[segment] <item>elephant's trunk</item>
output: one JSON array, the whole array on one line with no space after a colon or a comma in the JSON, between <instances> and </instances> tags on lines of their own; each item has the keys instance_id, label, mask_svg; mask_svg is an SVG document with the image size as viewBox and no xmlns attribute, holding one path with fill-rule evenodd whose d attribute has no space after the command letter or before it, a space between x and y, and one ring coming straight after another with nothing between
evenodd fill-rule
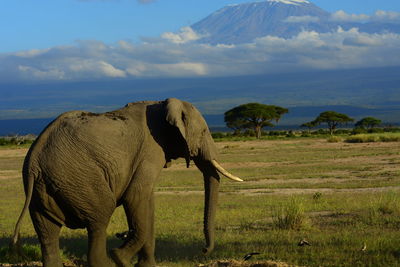
<instances>
[{"instance_id":1,"label":"elephant's trunk","mask_svg":"<svg viewBox=\"0 0 400 267\"><path fill-rule=\"evenodd\" d=\"M211 160L210 162L207 162L206 167L200 168L203 172L204 178L205 196L204 217L204 233L206 242L206 246L203 250L203 253L206 255L210 253L214 248L215 224L215 220L216 210L218 202L219 182L220 178L218 172L230 179L237 181L244 181L241 179L231 174L227 171L215 160Z\"/></svg>"},{"instance_id":2,"label":"elephant's trunk","mask_svg":"<svg viewBox=\"0 0 400 267\"><path fill-rule=\"evenodd\" d=\"M218 202L219 180L219 176L215 169L212 172L204 175L205 198L204 215L204 232L206 244L205 249L204 247L203 252L206 256L212 251L214 247L215 233L215 222L216 210Z\"/></svg>"}]
</instances>

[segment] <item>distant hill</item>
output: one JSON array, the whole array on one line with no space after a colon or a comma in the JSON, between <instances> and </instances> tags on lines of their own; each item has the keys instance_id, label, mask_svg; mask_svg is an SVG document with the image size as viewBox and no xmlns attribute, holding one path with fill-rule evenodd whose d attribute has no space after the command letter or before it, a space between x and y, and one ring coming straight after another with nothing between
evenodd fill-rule
<instances>
[{"instance_id":1,"label":"distant hill","mask_svg":"<svg viewBox=\"0 0 400 267\"><path fill-rule=\"evenodd\" d=\"M320 112L331 110L347 114L358 120L363 117L372 116L382 119L385 124L400 125L400 102L399 105L390 106L386 107L374 108L351 106L342 105L324 106L313 106L291 107L289 109L289 113L284 115L279 123L273 128L265 128L270 130L289 129L298 129L301 124L313 120ZM37 135L55 118L45 118L41 119L24 119L0 120L0 136L13 135L17 134L20 135L33 134ZM221 114L203 114L209 126L212 131L229 131L224 122L224 116L222 112Z\"/></svg>"},{"instance_id":2,"label":"distant hill","mask_svg":"<svg viewBox=\"0 0 400 267\"><path fill-rule=\"evenodd\" d=\"M309 1L303 0L268 0L266 1L252 2L227 6L215 12L198 22L191 25L192 29L204 36L199 42L215 44L236 44L250 42L257 38L269 35L287 38L293 37L302 31L315 31L319 33L323 33L337 31L340 26L345 30L352 28L358 28L361 32L374 33L391 32L400 33L400 23L372 21L358 22L335 21L330 13L320 8Z\"/></svg>"},{"instance_id":3,"label":"distant hill","mask_svg":"<svg viewBox=\"0 0 400 267\"><path fill-rule=\"evenodd\" d=\"M335 110L344 112L357 119L363 116L375 116L386 122L395 123L400 122L400 67L326 71L287 74L210 78L163 79L111 81L93 82L45 83L26 85L0 85L0 95L5 96L0 98L0 120L11 119L44 118L53 118L66 110L86 110L94 112L102 112L122 107L128 102L143 100L162 100L172 96L194 103L208 118L210 125L220 126L223 122L223 113L236 105L251 102L280 105L289 108L289 113L284 116L279 125L296 125L312 119L324 110ZM4 121L0 121L0 131L6 134L11 132L4 130Z\"/></svg>"}]
</instances>

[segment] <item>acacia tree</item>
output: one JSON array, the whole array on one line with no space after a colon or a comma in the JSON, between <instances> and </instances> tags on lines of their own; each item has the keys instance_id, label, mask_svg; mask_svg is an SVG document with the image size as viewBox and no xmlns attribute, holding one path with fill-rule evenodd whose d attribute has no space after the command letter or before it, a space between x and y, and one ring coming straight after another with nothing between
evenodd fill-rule
<instances>
[{"instance_id":1,"label":"acacia tree","mask_svg":"<svg viewBox=\"0 0 400 267\"><path fill-rule=\"evenodd\" d=\"M333 135L334 132L337 127L341 124L346 124L346 123L354 121L354 119L350 118L348 115L340 113L333 111L325 111L327 112L323 112L313 121L310 123L315 123L313 124L318 125L322 123L326 123L327 124L329 129L330 135Z\"/></svg>"},{"instance_id":2,"label":"acacia tree","mask_svg":"<svg viewBox=\"0 0 400 267\"><path fill-rule=\"evenodd\" d=\"M272 105L268 105L257 103L249 103L247 104L243 104L225 112L224 116L224 120L227 126L228 127L237 131L241 129L254 129L257 138L261 138L261 131L263 127L269 126L273 126L272 121L278 122L282 115L288 112L288 109L281 107Z\"/></svg>"},{"instance_id":3,"label":"acacia tree","mask_svg":"<svg viewBox=\"0 0 400 267\"><path fill-rule=\"evenodd\" d=\"M356 127L367 129L371 129L381 124L382 122L382 121L373 117L366 117L362 119L355 124Z\"/></svg>"},{"instance_id":4,"label":"acacia tree","mask_svg":"<svg viewBox=\"0 0 400 267\"><path fill-rule=\"evenodd\" d=\"M313 121L309 122L308 122L301 125L300 127L308 128L308 132L310 133L312 128L314 128L317 124Z\"/></svg>"}]
</instances>

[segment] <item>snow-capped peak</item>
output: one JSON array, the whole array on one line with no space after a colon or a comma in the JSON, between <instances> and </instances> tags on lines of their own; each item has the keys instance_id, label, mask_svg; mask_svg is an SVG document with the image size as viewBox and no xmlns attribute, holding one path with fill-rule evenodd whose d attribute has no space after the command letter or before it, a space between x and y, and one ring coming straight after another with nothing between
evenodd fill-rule
<instances>
[{"instance_id":1,"label":"snow-capped peak","mask_svg":"<svg viewBox=\"0 0 400 267\"><path fill-rule=\"evenodd\" d=\"M275 2L287 4L292 5L311 4L310 3L310 2L306 0L268 0L268 2Z\"/></svg>"}]
</instances>

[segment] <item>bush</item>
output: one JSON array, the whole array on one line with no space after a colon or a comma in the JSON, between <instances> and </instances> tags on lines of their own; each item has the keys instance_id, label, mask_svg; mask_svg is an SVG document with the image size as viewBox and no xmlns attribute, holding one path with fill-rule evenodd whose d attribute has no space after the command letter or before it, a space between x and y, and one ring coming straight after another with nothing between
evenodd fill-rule
<instances>
[{"instance_id":1,"label":"bush","mask_svg":"<svg viewBox=\"0 0 400 267\"><path fill-rule=\"evenodd\" d=\"M345 135L352 134L350 133L354 130L344 129L339 129L335 131L334 134L341 135Z\"/></svg>"},{"instance_id":2,"label":"bush","mask_svg":"<svg viewBox=\"0 0 400 267\"><path fill-rule=\"evenodd\" d=\"M9 136L0 138L0 146L13 145L18 145L16 146L27 144L31 144L35 140L36 136L32 135L21 136L15 135L13 136Z\"/></svg>"},{"instance_id":3,"label":"bush","mask_svg":"<svg viewBox=\"0 0 400 267\"><path fill-rule=\"evenodd\" d=\"M362 134L359 134L352 136L345 139L345 142L350 143L362 143L371 142L375 142L379 141L379 138L375 135Z\"/></svg>"},{"instance_id":4,"label":"bush","mask_svg":"<svg viewBox=\"0 0 400 267\"><path fill-rule=\"evenodd\" d=\"M314 200L317 201L321 199L322 195L322 193L320 192L315 192L312 197L313 197Z\"/></svg>"},{"instance_id":5,"label":"bush","mask_svg":"<svg viewBox=\"0 0 400 267\"><path fill-rule=\"evenodd\" d=\"M369 132L366 130L367 129L357 127L356 129L355 127L351 133L353 135L361 134L365 134Z\"/></svg>"},{"instance_id":6,"label":"bush","mask_svg":"<svg viewBox=\"0 0 400 267\"><path fill-rule=\"evenodd\" d=\"M316 131L312 132L312 134L317 135L325 135L329 134L329 131L325 129L319 129Z\"/></svg>"},{"instance_id":7,"label":"bush","mask_svg":"<svg viewBox=\"0 0 400 267\"><path fill-rule=\"evenodd\" d=\"M384 127L384 132L394 133L398 133L400 132L400 128L396 127L386 127L385 129Z\"/></svg>"},{"instance_id":8,"label":"bush","mask_svg":"<svg viewBox=\"0 0 400 267\"><path fill-rule=\"evenodd\" d=\"M296 137L295 133L291 130L287 132L285 136L286 137L290 137L288 138L295 137Z\"/></svg>"},{"instance_id":9,"label":"bush","mask_svg":"<svg viewBox=\"0 0 400 267\"><path fill-rule=\"evenodd\" d=\"M360 134L352 136L349 137L345 139L345 142L352 143L357 143L376 142L399 142L400 140L400 134L396 133L384 133L382 134Z\"/></svg>"},{"instance_id":10,"label":"bush","mask_svg":"<svg viewBox=\"0 0 400 267\"><path fill-rule=\"evenodd\" d=\"M279 229L298 230L304 228L308 225L308 221L305 215L304 207L301 201L297 198L291 198L285 205L280 207L273 210L273 225Z\"/></svg>"},{"instance_id":11,"label":"bush","mask_svg":"<svg viewBox=\"0 0 400 267\"><path fill-rule=\"evenodd\" d=\"M248 129L244 131L243 136L250 137L248 136L252 137L255 137L256 135L255 131L251 129Z\"/></svg>"},{"instance_id":12,"label":"bush","mask_svg":"<svg viewBox=\"0 0 400 267\"><path fill-rule=\"evenodd\" d=\"M331 136L326 140L330 143L337 143L342 141L342 138L341 138L337 136Z\"/></svg>"},{"instance_id":13,"label":"bush","mask_svg":"<svg viewBox=\"0 0 400 267\"><path fill-rule=\"evenodd\" d=\"M218 132L215 132L211 133L211 134L214 139L220 138L223 138L227 136L227 135L226 133Z\"/></svg>"},{"instance_id":14,"label":"bush","mask_svg":"<svg viewBox=\"0 0 400 267\"><path fill-rule=\"evenodd\" d=\"M382 128L371 128L373 129L370 129L369 128L368 133L383 133L386 131Z\"/></svg>"}]
</instances>

